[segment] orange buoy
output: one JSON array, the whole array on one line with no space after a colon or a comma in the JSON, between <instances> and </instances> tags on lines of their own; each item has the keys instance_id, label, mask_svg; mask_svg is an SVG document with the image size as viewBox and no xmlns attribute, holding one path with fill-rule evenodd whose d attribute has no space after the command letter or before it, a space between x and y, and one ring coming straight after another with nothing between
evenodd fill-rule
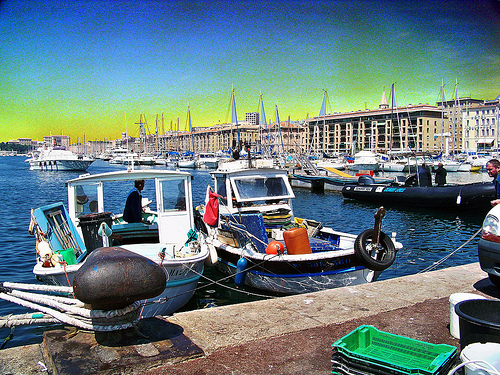
<instances>
[{"instance_id":1,"label":"orange buoy","mask_svg":"<svg viewBox=\"0 0 500 375\"><path fill-rule=\"evenodd\" d=\"M278 241L271 241L266 248L266 253L269 254L277 254L279 249L280 254L281 253L284 253L284 249L285 247L283 243Z\"/></svg>"}]
</instances>

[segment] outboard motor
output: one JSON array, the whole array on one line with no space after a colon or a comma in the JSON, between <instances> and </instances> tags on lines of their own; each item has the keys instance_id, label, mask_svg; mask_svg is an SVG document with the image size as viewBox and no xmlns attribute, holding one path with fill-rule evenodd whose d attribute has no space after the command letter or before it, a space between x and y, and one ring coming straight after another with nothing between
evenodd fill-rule
<instances>
[{"instance_id":1,"label":"outboard motor","mask_svg":"<svg viewBox=\"0 0 500 375\"><path fill-rule=\"evenodd\" d=\"M368 175L360 175L358 179L358 185L371 185L375 184L375 181L373 177Z\"/></svg>"}]
</instances>

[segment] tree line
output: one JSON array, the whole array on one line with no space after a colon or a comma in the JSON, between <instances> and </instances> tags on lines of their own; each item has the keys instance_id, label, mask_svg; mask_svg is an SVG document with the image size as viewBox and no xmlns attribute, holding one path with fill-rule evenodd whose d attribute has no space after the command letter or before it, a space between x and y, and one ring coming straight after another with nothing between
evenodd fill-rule
<instances>
[{"instance_id":1,"label":"tree line","mask_svg":"<svg viewBox=\"0 0 500 375\"><path fill-rule=\"evenodd\" d=\"M32 146L19 144L17 143L12 143L0 142L0 150L3 151L16 151L19 153L25 153L31 150Z\"/></svg>"}]
</instances>

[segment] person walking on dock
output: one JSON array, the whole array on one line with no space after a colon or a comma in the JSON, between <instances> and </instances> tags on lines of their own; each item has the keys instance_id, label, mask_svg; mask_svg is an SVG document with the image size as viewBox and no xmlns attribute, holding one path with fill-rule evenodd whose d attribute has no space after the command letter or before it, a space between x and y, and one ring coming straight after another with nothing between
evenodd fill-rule
<instances>
[{"instance_id":1,"label":"person walking on dock","mask_svg":"<svg viewBox=\"0 0 500 375\"><path fill-rule=\"evenodd\" d=\"M437 186L444 186L446 183L447 172L445 168L443 167L443 163L438 163L438 168L436 169L435 170L433 166L432 169L432 170L435 174L435 182Z\"/></svg>"},{"instance_id":2,"label":"person walking on dock","mask_svg":"<svg viewBox=\"0 0 500 375\"><path fill-rule=\"evenodd\" d=\"M498 198L492 201L491 202L492 206L495 206L500 203L500 162L496 159L490 159L486 164L486 169L489 176L494 178L493 183L495 187L496 191L496 198Z\"/></svg>"}]
</instances>

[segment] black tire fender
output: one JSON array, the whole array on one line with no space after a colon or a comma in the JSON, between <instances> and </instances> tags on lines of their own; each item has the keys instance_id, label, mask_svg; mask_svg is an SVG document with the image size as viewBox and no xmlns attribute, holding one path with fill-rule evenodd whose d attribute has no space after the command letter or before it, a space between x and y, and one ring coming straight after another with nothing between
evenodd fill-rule
<instances>
[{"instance_id":1,"label":"black tire fender","mask_svg":"<svg viewBox=\"0 0 500 375\"><path fill-rule=\"evenodd\" d=\"M358 235L355 241L354 246L355 254L362 265L369 269L376 271L382 271L390 267L396 259L396 250L393 241L384 233L380 231L379 241L379 245L377 249L372 249L371 241L374 231L373 229L367 229Z\"/></svg>"}]
</instances>

